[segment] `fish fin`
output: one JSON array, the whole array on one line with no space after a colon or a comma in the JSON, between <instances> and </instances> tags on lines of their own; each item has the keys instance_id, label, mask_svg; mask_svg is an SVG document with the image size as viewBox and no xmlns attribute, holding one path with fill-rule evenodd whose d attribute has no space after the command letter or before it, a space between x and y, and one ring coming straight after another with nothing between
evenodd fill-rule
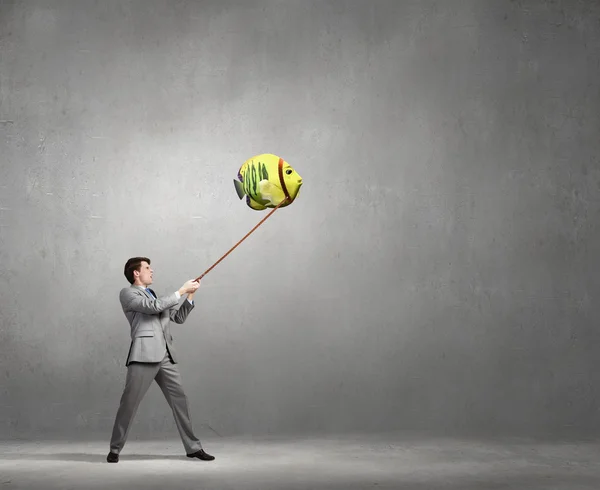
<instances>
[{"instance_id":1,"label":"fish fin","mask_svg":"<svg viewBox=\"0 0 600 490\"><path fill-rule=\"evenodd\" d=\"M233 179L235 180L233 180L236 191L239 197L239 199L242 199L244 197L245 193L243 186L243 185L240 181Z\"/></svg>"},{"instance_id":2,"label":"fish fin","mask_svg":"<svg viewBox=\"0 0 600 490\"><path fill-rule=\"evenodd\" d=\"M275 185L271 182L267 180L261 180L259 183L259 190L261 199L266 202L268 206L276 206L282 200L283 194L280 188Z\"/></svg>"},{"instance_id":3,"label":"fish fin","mask_svg":"<svg viewBox=\"0 0 600 490\"><path fill-rule=\"evenodd\" d=\"M251 198L248 198L248 206L253 209L256 210L263 210L267 207L259 203Z\"/></svg>"}]
</instances>

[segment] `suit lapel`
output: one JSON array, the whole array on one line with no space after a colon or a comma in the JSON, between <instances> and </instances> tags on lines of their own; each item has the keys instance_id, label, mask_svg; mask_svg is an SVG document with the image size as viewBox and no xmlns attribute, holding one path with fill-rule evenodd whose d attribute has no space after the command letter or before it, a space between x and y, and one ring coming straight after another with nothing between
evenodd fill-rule
<instances>
[{"instance_id":1,"label":"suit lapel","mask_svg":"<svg viewBox=\"0 0 600 490\"><path fill-rule=\"evenodd\" d=\"M155 299L156 296L154 292L152 289L148 288L151 292L152 290L152 294L148 293L150 292L146 290L147 289L137 285L132 287L135 287L142 291L145 295L151 299ZM153 295L154 293L154 296L151 295Z\"/></svg>"}]
</instances>

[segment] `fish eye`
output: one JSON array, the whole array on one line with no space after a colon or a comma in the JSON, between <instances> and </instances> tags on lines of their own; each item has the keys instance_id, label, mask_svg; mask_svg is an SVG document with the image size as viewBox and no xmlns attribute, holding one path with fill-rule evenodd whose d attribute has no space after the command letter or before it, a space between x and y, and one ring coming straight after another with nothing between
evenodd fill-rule
<instances>
[{"instance_id":1,"label":"fish eye","mask_svg":"<svg viewBox=\"0 0 600 490\"><path fill-rule=\"evenodd\" d=\"M287 169L286 172L287 175L291 175L293 171L291 170L293 169Z\"/></svg>"}]
</instances>

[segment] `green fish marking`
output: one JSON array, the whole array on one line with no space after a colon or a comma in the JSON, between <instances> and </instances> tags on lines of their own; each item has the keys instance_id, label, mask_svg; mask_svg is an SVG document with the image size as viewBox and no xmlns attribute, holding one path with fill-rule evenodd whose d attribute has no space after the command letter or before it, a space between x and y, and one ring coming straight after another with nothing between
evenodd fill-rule
<instances>
[{"instance_id":1,"label":"green fish marking","mask_svg":"<svg viewBox=\"0 0 600 490\"><path fill-rule=\"evenodd\" d=\"M257 201L258 187L258 183L262 180L268 180L269 176L265 163L258 162L258 168L253 162L242 171L243 185L244 192L253 199Z\"/></svg>"},{"instance_id":2,"label":"green fish marking","mask_svg":"<svg viewBox=\"0 0 600 490\"><path fill-rule=\"evenodd\" d=\"M269 178L268 173L266 167L266 166L263 162L262 167L263 179L269 180L267 179Z\"/></svg>"}]
</instances>

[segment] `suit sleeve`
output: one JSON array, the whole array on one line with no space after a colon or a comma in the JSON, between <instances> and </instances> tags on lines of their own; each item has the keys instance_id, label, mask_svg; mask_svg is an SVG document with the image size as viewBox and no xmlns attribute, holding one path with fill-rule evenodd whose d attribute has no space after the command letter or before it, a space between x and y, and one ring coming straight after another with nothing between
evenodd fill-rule
<instances>
[{"instance_id":1,"label":"suit sleeve","mask_svg":"<svg viewBox=\"0 0 600 490\"><path fill-rule=\"evenodd\" d=\"M157 314L174 306L180 301L175 293L173 294L155 299L150 299L141 292L130 288L124 288L120 293L120 300L124 311L134 311L149 314Z\"/></svg>"},{"instance_id":2,"label":"suit sleeve","mask_svg":"<svg viewBox=\"0 0 600 490\"><path fill-rule=\"evenodd\" d=\"M185 300L182 304L179 309L174 309L176 308L171 309L170 314L170 320L178 324L183 324L186 319L188 315L195 306L188 301L190 300Z\"/></svg>"}]
</instances>

